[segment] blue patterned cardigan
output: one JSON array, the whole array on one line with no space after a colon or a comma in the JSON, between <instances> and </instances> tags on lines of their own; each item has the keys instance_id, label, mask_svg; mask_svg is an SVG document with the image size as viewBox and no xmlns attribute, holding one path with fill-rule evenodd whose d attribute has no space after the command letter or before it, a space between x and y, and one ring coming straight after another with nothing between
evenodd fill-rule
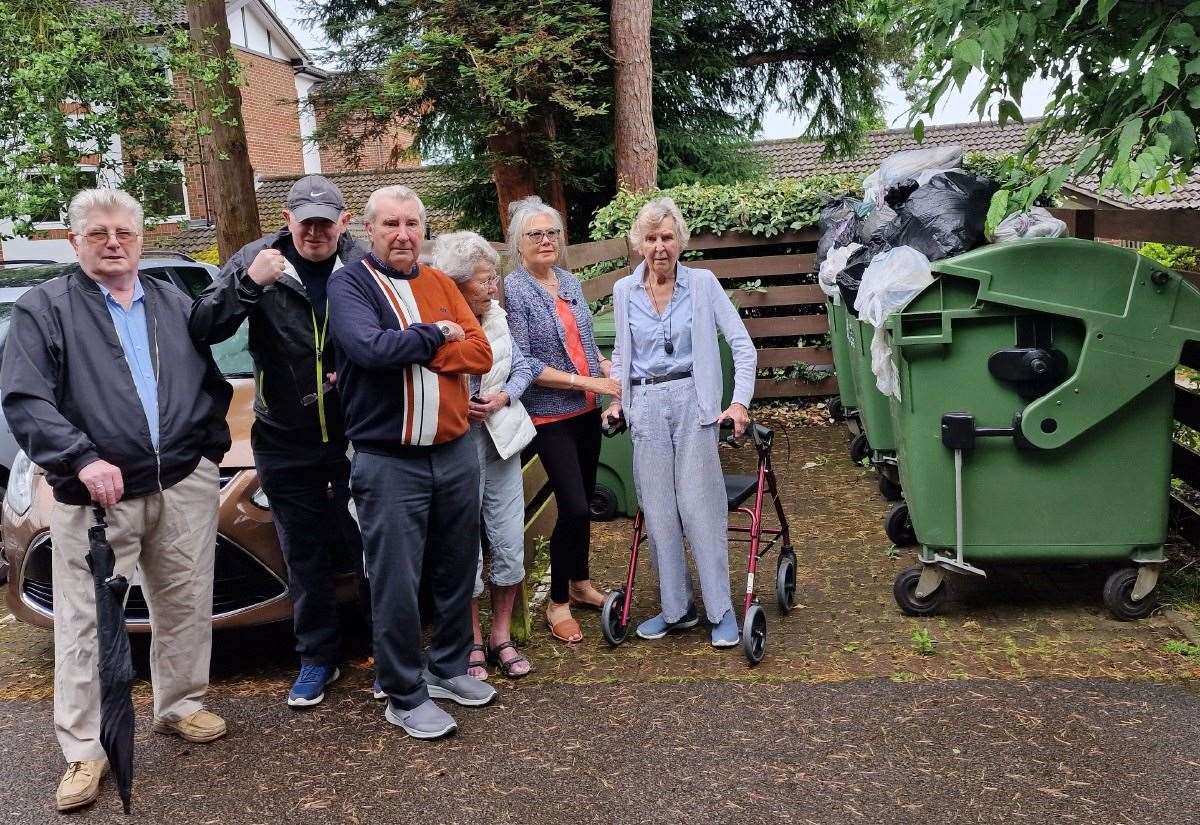
<instances>
[{"instance_id":1,"label":"blue patterned cardigan","mask_svg":"<svg viewBox=\"0 0 1200 825\"><path fill-rule=\"evenodd\" d=\"M554 300L522 265L504 278L505 300L509 326L514 342L526 356L535 379L520 399L531 416L559 416L581 411L586 403L584 391L546 388L536 385L536 379L547 366L569 373L577 372L569 357L565 342L565 332L556 312ZM565 269L554 267L559 283L559 296L570 304L578 327L591 376L600 376L600 355L594 339L590 309L578 279Z\"/></svg>"}]
</instances>

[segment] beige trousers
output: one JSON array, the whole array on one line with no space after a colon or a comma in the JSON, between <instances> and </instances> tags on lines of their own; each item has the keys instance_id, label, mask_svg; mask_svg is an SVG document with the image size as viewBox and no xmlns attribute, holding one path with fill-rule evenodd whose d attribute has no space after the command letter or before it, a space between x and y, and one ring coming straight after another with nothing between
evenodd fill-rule
<instances>
[{"instance_id":1,"label":"beige trousers","mask_svg":"<svg viewBox=\"0 0 1200 825\"><path fill-rule=\"evenodd\" d=\"M219 489L218 468L205 458L193 473L164 492L122 501L107 510L107 537L116 555L116 572L131 579L138 567L153 629L150 659L155 718L178 720L199 710L208 685L211 644L211 614ZM92 507L54 503L50 526L53 548L53 577L55 652L54 722L59 743L67 762L105 758L99 741L100 711L94 582L85 559L88 548L87 530L93 523Z\"/></svg>"}]
</instances>

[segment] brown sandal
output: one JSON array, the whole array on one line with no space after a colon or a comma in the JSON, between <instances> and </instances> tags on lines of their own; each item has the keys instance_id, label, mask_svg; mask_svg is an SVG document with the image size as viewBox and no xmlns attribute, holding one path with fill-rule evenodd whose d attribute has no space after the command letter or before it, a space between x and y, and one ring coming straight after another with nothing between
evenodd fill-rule
<instances>
[{"instance_id":1,"label":"brown sandal","mask_svg":"<svg viewBox=\"0 0 1200 825\"><path fill-rule=\"evenodd\" d=\"M508 678L513 679L522 678L532 672L532 668L522 673L512 673L512 667L521 662L531 664L528 658L520 652L515 643L510 640L493 647L489 647L487 654L487 662L498 669ZM507 660L503 659L499 654L505 649L510 649L519 655Z\"/></svg>"},{"instance_id":2,"label":"brown sandal","mask_svg":"<svg viewBox=\"0 0 1200 825\"><path fill-rule=\"evenodd\" d=\"M477 677L482 681L488 678L487 666L489 662L488 652L482 644L472 644L469 654L467 671L468 675L472 669L477 668L482 669L485 674L481 677ZM482 661L478 660L473 660L472 657L476 652L482 653L484 657Z\"/></svg>"},{"instance_id":3,"label":"brown sandal","mask_svg":"<svg viewBox=\"0 0 1200 825\"><path fill-rule=\"evenodd\" d=\"M550 630L552 636L558 640L569 644L573 644L582 641L583 636L581 628L577 621L572 617L561 620L556 623L552 623L548 615L545 618L546 623Z\"/></svg>"}]
</instances>

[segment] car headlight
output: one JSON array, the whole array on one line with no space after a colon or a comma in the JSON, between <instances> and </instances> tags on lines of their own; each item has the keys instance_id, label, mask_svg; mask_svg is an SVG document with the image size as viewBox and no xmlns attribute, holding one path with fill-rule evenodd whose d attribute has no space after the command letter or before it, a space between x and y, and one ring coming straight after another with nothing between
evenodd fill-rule
<instances>
[{"instance_id":1,"label":"car headlight","mask_svg":"<svg viewBox=\"0 0 1200 825\"><path fill-rule=\"evenodd\" d=\"M7 488L5 494L5 503L18 515L23 515L28 511L32 503L33 487L33 481L35 466L23 451L17 451L10 473Z\"/></svg>"},{"instance_id":2,"label":"car headlight","mask_svg":"<svg viewBox=\"0 0 1200 825\"><path fill-rule=\"evenodd\" d=\"M261 487L251 495L251 501L257 506L265 510L270 510L270 504L267 496Z\"/></svg>"}]
</instances>

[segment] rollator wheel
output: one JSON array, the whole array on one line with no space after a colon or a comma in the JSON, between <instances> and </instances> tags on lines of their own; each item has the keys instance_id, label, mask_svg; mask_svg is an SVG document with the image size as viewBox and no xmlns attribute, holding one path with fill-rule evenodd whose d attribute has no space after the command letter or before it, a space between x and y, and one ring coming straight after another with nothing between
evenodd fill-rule
<instances>
[{"instance_id":1,"label":"rollator wheel","mask_svg":"<svg viewBox=\"0 0 1200 825\"><path fill-rule=\"evenodd\" d=\"M878 483L878 488L881 496L888 501L899 501L902 497L902 486L885 474L880 473Z\"/></svg>"},{"instance_id":2,"label":"rollator wheel","mask_svg":"<svg viewBox=\"0 0 1200 825\"><path fill-rule=\"evenodd\" d=\"M626 640L628 631L628 624L622 624L621 617L625 601L625 593L621 588L610 592L605 598L601 610L601 627L604 638L611 646L619 646Z\"/></svg>"},{"instance_id":3,"label":"rollator wheel","mask_svg":"<svg viewBox=\"0 0 1200 825\"><path fill-rule=\"evenodd\" d=\"M894 582L893 593L895 600L903 613L912 616L928 616L933 615L939 611L946 595L946 589L943 583L932 593L923 599L917 597L916 590L924 565L917 565L903 569L896 577Z\"/></svg>"},{"instance_id":4,"label":"rollator wheel","mask_svg":"<svg viewBox=\"0 0 1200 825\"><path fill-rule=\"evenodd\" d=\"M850 443L849 448L849 456L852 462L858 464L868 458L871 451L867 436L865 432L855 436Z\"/></svg>"},{"instance_id":5,"label":"rollator wheel","mask_svg":"<svg viewBox=\"0 0 1200 825\"><path fill-rule=\"evenodd\" d=\"M1138 569L1131 567L1126 567L1118 570L1111 574L1106 581L1103 592L1103 599L1106 606L1115 618L1122 621L1132 621L1147 618L1158 604L1153 591L1140 601L1133 601L1132 592L1138 576Z\"/></svg>"},{"instance_id":6,"label":"rollator wheel","mask_svg":"<svg viewBox=\"0 0 1200 825\"><path fill-rule=\"evenodd\" d=\"M776 588L777 603L781 614L786 614L790 612L794 604L794 599L796 588L796 560L794 554L784 550L780 555L777 565Z\"/></svg>"},{"instance_id":7,"label":"rollator wheel","mask_svg":"<svg viewBox=\"0 0 1200 825\"><path fill-rule=\"evenodd\" d=\"M918 542L912 525L907 502L901 501L891 508L884 518L883 523L883 529L889 540L899 547L915 546Z\"/></svg>"},{"instance_id":8,"label":"rollator wheel","mask_svg":"<svg viewBox=\"0 0 1200 825\"><path fill-rule=\"evenodd\" d=\"M836 397L828 404L828 411L831 418L835 421L843 421L845 418L845 410L844 405L840 397Z\"/></svg>"},{"instance_id":9,"label":"rollator wheel","mask_svg":"<svg viewBox=\"0 0 1200 825\"><path fill-rule=\"evenodd\" d=\"M751 666L757 665L763 658L766 647L767 625L765 613L759 604L755 603L750 606L744 617L741 636L744 654Z\"/></svg>"}]
</instances>

